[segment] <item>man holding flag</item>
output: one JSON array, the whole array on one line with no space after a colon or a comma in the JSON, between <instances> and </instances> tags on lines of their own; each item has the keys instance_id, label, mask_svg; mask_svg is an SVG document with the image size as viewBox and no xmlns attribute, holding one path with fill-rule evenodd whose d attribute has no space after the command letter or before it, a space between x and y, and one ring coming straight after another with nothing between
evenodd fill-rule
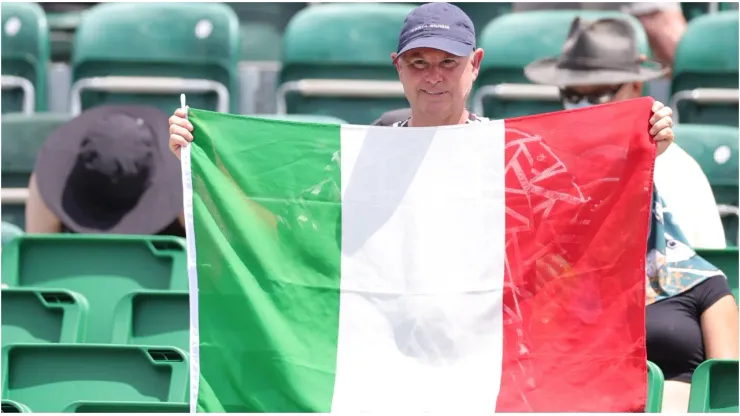
<instances>
[{"instance_id":1,"label":"man holding flag","mask_svg":"<svg viewBox=\"0 0 740 416\"><path fill-rule=\"evenodd\" d=\"M567 113L492 122L469 112L464 106L484 55L475 45L475 33L469 17L451 4L435 3L420 6L408 15L392 57L411 107L411 117L392 128L318 125L228 116L201 110L178 110L170 121L170 147L179 157L182 146L190 147L182 154L191 285L191 408L201 411L282 412L401 412L634 411L645 405L646 371L644 340L644 261L654 154L664 151L673 139L671 109L647 99ZM612 145L617 153L581 158L592 146Z\"/></svg>"}]
</instances>

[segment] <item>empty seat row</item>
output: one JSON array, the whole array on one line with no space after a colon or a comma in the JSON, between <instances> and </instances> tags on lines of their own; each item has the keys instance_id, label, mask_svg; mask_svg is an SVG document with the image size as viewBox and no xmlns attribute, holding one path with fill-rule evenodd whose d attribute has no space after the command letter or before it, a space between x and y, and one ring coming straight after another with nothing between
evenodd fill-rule
<instances>
[{"instance_id":1,"label":"empty seat row","mask_svg":"<svg viewBox=\"0 0 740 416\"><path fill-rule=\"evenodd\" d=\"M178 340L177 329L187 325L187 295L188 287L185 244L182 239L174 237L106 236L62 235L27 235L15 238L2 247L2 280L6 288L2 294L3 322L3 342L10 341L9 325L13 325L14 336L20 339L65 342L112 343L130 343L157 342L158 337L173 333L172 338ZM27 314L17 313L26 309Z\"/></svg>"},{"instance_id":2,"label":"empty seat row","mask_svg":"<svg viewBox=\"0 0 740 416\"><path fill-rule=\"evenodd\" d=\"M3 363L2 412L24 412L47 413L72 412L79 413L112 411L123 408L133 412L183 411L189 398L189 359L187 353L177 348L165 346L151 347L117 345L47 344L14 344L3 349Z\"/></svg>"},{"instance_id":3,"label":"empty seat row","mask_svg":"<svg viewBox=\"0 0 740 416\"><path fill-rule=\"evenodd\" d=\"M189 347L189 300L187 291L137 291L128 293L110 310L101 310L100 304L95 298L90 299L74 291L63 289L20 288L2 288L2 345L23 344L98 343L120 345L164 345L177 347L187 351Z\"/></svg>"},{"instance_id":4,"label":"empty seat row","mask_svg":"<svg viewBox=\"0 0 740 416\"><path fill-rule=\"evenodd\" d=\"M77 29L72 64L71 108L73 113L95 104L119 102L150 103L170 113L177 105L174 95L187 91L192 107L238 112L239 77L237 67L240 57L239 21L231 7L216 3L194 4L187 8L165 3L137 4L100 4L85 12ZM413 4L366 3L362 4L323 4L301 9L289 21L282 39L281 66L276 94L278 112L332 115L357 124L370 123L383 112L408 105L388 55L396 49L398 32ZM471 104L480 114L495 118L503 118L561 108L557 89L531 85L523 79L523 67L532 60L559 54L571 20L576 16L594 17L619 15L631 20L638 31L642 52L650 53L644 31L637 20L621 13L559 10L505 14L478 28L480 45L487 51ZM681 122L737 125L738 51L738 15L734 10L700 16L692 20L678 48L672 90ZM27 30L25 24L13 37L3 34L3 50L19 50L16 58L32 56L38 57L24 64L26 69L33 68L38 72L15 75L35 82L43 68L42 48L23 50L20 33ZM4 4L3 11L27 6ZM4 94L18 93L18 88L4 90ZM18 18L6 11L2 19ZM474 17L484 14L471 12Z\"/></svg>"}]
</instances>

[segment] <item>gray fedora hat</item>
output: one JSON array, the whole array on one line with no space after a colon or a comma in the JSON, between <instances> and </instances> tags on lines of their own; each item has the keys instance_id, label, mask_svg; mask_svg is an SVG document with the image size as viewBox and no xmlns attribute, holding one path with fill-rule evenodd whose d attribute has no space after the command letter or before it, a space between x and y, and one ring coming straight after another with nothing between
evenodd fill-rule
<instances>
[{"instance_id":1,"label":"gray fedora hat","mask_svg":"<svg viewBox=\"0 0 740 416\"><path fill-rule=\"evenodd\" d=\"M651 80L666 75L669 69L654 61L648 60L658 67L642 66L643 61L638 50L635 29L627 20L616 18L604 18L593 21L586 21L578 17L573 21L560 56L542 59L529 64L524 70L526 78L535 83L562 87L596 85L609 85Z\"/></svg>"}]
</instances>

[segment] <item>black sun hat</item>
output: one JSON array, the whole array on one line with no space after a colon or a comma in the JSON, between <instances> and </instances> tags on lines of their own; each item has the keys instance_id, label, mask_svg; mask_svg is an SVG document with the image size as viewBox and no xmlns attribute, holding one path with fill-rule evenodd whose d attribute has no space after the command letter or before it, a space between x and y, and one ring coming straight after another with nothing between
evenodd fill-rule
<instances>
[{"instance_id":1,"label":"black sun hat","mask_svg":"<svg viewBox=\"0 0 740 416\"><path fill-rule=\"evenodd\" d=\"M155 234L169 226L182 211L183 203L180 162L168 149L168 116L156 108L139 106L116 105L93 107L58 128L50 135L38 154L34 172L40 195L45 203L67 228L77 233Z\"/></svg>"}]
</instances>

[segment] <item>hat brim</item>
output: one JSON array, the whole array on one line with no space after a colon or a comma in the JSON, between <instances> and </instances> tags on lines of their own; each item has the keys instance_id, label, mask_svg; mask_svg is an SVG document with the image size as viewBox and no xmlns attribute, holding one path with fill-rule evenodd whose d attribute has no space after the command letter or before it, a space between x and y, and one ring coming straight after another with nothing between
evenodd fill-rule
<instances>
[{"instance_id":1,"label":"hat brim","mask_svg":"<svg viewBox=\"0 0 740 416\"><path fill-rule=\"evenodd\" d=\"M48 138L38 153L34 172L39 193L45 204L60 220L71 231L79 233L96 233L152 235L162 231L177 219L183 208L181 173L179 160L170 152L168 144L169 136L168 116L154 107L116 105L96 107L88 110L56 129ZM69 180L76 165L79 147L91 122L98 120L111 114L124 114L141 119L152 128L156 139L155 169L151 179L151 184L133 207L126 211L112 214L101 209L83 198L75 197L80 193L69 190L75 185Z\"/></svg>"},{"instance_id":2,"label":"hat brim","mask_svg":"<svg viewBox=\"0 0 740 416\"><path fill-rule=\"evenodd\" d=\"M401 49L398 53L399 56L412 49L421 48L430 48L440 50L456 56L467 56L474 51L474 46L461 42L445 38L431 36L416 39L410 42Z\"/></svg>"},{"instance_id":3,"label":"hat brim","mask_svg":"<svg viewBox=\"0 0 740 416\"><path fill-rule=\"evenodd\" d=\"M600 85L610 85L627 83L632 82L643 82L662 77L668 73L668 68L652 68L640 66L638 72L634 72L614 70L576 70L557 68L557 58L546 58L534 62L525 67L524 72L526 77L531 81L540 84L551 85L561 87L566 87Z\"/></svg>"}]
</instances>

